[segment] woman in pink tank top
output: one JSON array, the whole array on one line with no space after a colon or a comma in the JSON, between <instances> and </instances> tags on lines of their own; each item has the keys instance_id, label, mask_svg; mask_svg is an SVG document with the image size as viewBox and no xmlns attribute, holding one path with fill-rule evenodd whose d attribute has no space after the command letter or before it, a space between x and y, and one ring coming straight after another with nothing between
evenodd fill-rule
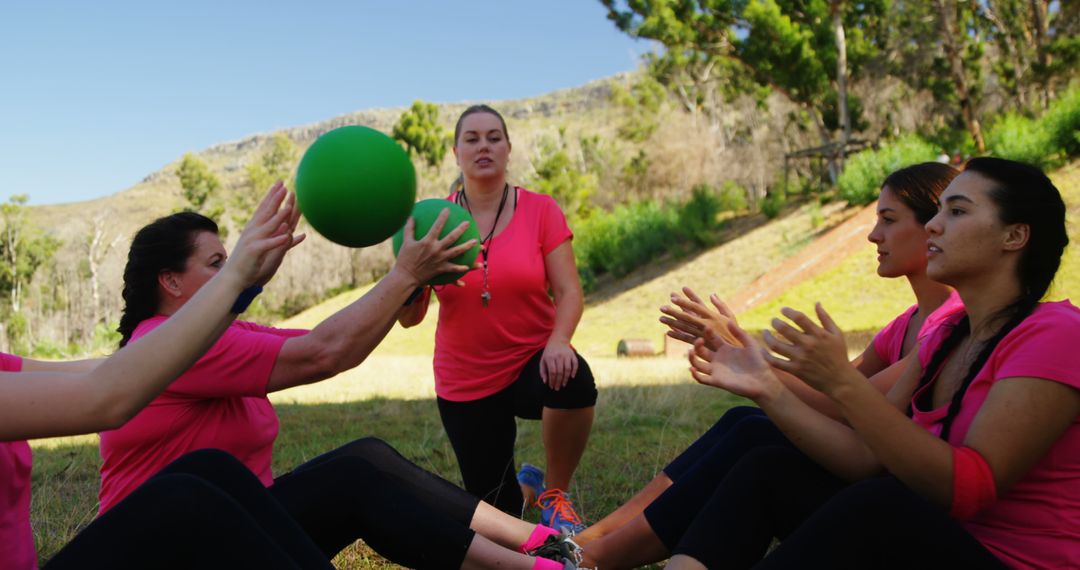
<instances>
[{"instance_id":1,"label":"woman in pink tank top","mask_svg":"<svg viewBox=\"0 0 1080 570\"><path fill-rule=\"evenodd\" d=\"M819 304L816 311L821 324L792 309L782 311L792 324L780 322L764 338L769 354L741 329L730 327L746 348L723 345L714 353L699 342L693 360L695 379L755 400L789 434L802 452L772 448L740 462L682 537L669 568L698 568L738 559L766 568L805 567L1080 568L1080 355L1073 346L1080 333L1080 310L1067 301L1043 302L1068 243L1065 203L1051 181L1037 167L1002 159L976 157L943 193L941 210L927 225L928 276L954 287L966 306L921 339L916 358L885 397L867 384L846 360L843 334ZM842 411L846 424L837 423L801 403L771 371L775 367L796 375L827 395ZM780 547L766 552L772 536L781 536Z\"/></svg>"}]
</instances>

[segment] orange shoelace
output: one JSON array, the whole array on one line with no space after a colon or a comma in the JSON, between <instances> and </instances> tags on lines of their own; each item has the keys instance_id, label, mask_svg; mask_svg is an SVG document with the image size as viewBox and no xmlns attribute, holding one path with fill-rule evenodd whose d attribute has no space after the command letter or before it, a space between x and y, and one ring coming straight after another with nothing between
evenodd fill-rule
<instances>
[{"instance_id":1,"label":"orange shoelace","mask_svg":"<svg viewBox=\"0 0 1080 570\"><path fill-rule=\"evenodd\" d=\"M547 490L538 497L536 504L542 508L553 508L553 519L557 517L562 520L574 524L581 524L581 520L573 507L573 503L566 496L563 490L555 488Z\"/></svg>"}]
</instances>

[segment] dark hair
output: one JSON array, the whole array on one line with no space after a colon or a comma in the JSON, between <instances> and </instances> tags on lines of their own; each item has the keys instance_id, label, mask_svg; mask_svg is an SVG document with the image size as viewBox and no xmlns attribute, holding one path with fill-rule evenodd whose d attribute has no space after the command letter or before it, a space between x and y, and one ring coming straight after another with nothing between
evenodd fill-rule
<instances>
[{"instance_id":1,"label":"dark hair","mask_svg":"<svg viewBox=\"0 0 1080 570\"><path fill-rule=\"evenodd\" d=\"M1000 311L989 322L1005 322L981 350L950 402L947 414L943 421L941 439L947 439L954 419L958 413L965 392L1001 340L1031 314L1048 290L1059 267L1062 254L1069 241L1065 223L1065 205L1058 190L1044 173L1036 167L1023 163L997 158L982 157L970 160L964 170L976 173L993 183L989 195L997 206L999 219L1004 224L1026 224L1029 228L1029 236L1017 266L1017 276L1021 286L1021 293L1015 300ZM934 377L948 355L970 332L970 324L966 316L951 332L931 358L920 381L920 387L926 385ZM920 397L919 406L927 408L931 407L929 391Z\"/></svg>"},{"instance_id":2,"label":"dark hair","mask_svg":"<svg viewBox=\"0 0 1080 570\"><path fill-rule=\"evenodd\" d=\"M160 218L139 230L133 238L123 276L124 284L122 294L125 304L118 331L123 336L118 346L125 347L138 324L156 313L160 301L158 295L158 275L163 271L184 271L188 258L194 253L196 234L206 231L218 234L218 225L208 217L192 212L181 212Z\"/></svg>"},{"instance_id":3,"label":"dark hair","mask_svg":"<svg viewBox=\"0 0 1080 570\"><path fill-rule=\"evenodd\" d=\"M509 133L504 119L500 113L488 105L482 104L469 106L459 117L455 126L453 144L456 145L460 135L462 123L467 116L479 113L487 113L495 116L500 121L503 132L508 143L510 140Z\"/></svg>"},{"instance_id":4,"label":"dark hair","mask_svg":"<svg viewBox=\"0 0 1080 570\"><path fill-rule=\"evenodd\" d=\"M918 222L925 225L939 211L939 197L948 185L960 172L951 166L936 162L925 162L900 169L889 175L882 184L882 188L888 187L902 203L913 211Z\"/></svg>"}]
</instances>

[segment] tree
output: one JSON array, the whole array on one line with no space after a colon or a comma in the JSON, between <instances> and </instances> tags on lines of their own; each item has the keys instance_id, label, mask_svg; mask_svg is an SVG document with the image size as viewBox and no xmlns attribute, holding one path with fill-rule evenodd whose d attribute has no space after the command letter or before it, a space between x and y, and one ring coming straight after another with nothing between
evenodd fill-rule
<instances>
[{"instance_id":1,"label":"tree","mask_svg":"<svg viewBox=\"0 0 1080 570\"><path fill-rule=\"evenodd\" d=\"M842 141L855 121L852 101L846 90L848 78L857 77L863 65L877 53L887 0L871 0L866 2L778 0L624 0L601 0L617 27L637 37L653 39L665 45L665 53L651 58L650 65L660 80L671 87L686 107L706 105L716 107L721 99L740 93L757 93L761 100L762 87L776 91L800 107L818 132L823 145L833 145L832 131L840 128ZM834 181L838 168L832 163L830 171Z\"/></svg>"},{"instance_id":2,"label":"tree","mask_svg":"<svg viewBox=\"0 0 1080 570\"><path fill-rule=\"evenodd\" d=\"M971 57L971 50L975 50L981 55L981 46L977 39L971 39L968 33L971 22L972 13L969 5L959 1L955 3L951 0L935 0L935 5L939 13L942 43L955 94L963 119L979 153L984 153L986 149L976 103L977 88L969 76L969 69L965 64L965 56Z\"/></svg>"},{"instance_id":3,"label":"tree","mask_svg":"<svg viewBox=\"0 0 1080 570\"><path fill-rule=\"evenodd\" d=\"M86 238L84 242L88 272L91 284L92 320L95 324L100 321L101 305L99 288L101 265L104 259L108 254L121 240L121 235L115 235L110 239L108 235L107 224L107 212L103 211L94 217L90 234Z\"/></svg>"},{"instance_id":4,"label":"tree","mask_svg":"<svg viewBox=\"0 0 1080 570\"><path fill-rule=\"evenodd\" d=\"M560 128L558 138L548 138L540 142L540 155L535 164L537 181L529 186L540 192L552 196L569 216L578 218L587 216L591 208L590 199L597 189L597 179L595 173L587 172L581 160L572 159L565 143L565 128Z\"/></svg>"},{"instance_id":5,"label":"tree","mask_svg":"<svg viewBox=\"0 0 1080 570\"><path fill-rule=\"evenodd\" d=\"M23 290L31 281L38 268L51 257L61 243L51 236L42 236L30 223L27 217L26 207L29 197L23 194L11 196L8 203L0 205L0 216L3 222L2 239L0 243L0 257L3 261L3 265L0 269L0 291L7 293L10 307L13 312L20 312Z\"/></svg>"},{"instance_id":6,"label":"tree","mask_svg":"<svg viewBox=\"0 0 1080 570\"><path fill-rule=\"evenodd\" d=\"M439 109L435 104L419 101L414 101L410 109L402 113L392 129L392 137L404 145L411 157L415 156L424 160L429 167L437 167L442 161L445 155L450 137L449 133L439 124Z\"/></svg>"},{"instance_id":7,"label":"tree","mask_svg":"<svg viewBox=\"0 0 1080 570\"><path fill-rule=\"evenodd\" d=\"M246 191L238 192L234 201L238 211L233 216L234 220L238 226L242 227L247 221L262 195L278 180L283 180L291 187L291 175L297 163L299 154L297 146L289 137L282 133L276 133L271 137L270 148L263 153L257 161L247 166L247 186Z\"/></svg>"},{"instance_id":8,"label":"tree","mask_svg":"<svg viewBox=\"0 0 1080 570\"><path fill-rule=\"evenodd\" d=\"M206 163L189 152L184 155L179 166L177 167L176 174L180 181L185 197L195 211L201 211L210 199L214 197L220 186L220 182L216 175L209 169Z\"/></svg>"}]
</instances>

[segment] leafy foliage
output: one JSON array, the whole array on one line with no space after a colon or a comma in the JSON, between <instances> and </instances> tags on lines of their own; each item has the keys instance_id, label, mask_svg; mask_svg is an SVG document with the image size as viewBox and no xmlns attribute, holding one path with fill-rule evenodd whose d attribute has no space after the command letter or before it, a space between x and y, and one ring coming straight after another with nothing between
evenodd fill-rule
<instances>
[{"instance_id":1,"label":"leafy foliage","mask_svg":"<svg viewBox=\"0 0 1080 570\"><path fill-rule=\"evenodd\" d=\"M299 151L295 143L283 133L275 133L271 139L269 149L262 154L258 160L248 165L246 170L247 178L246 191L237 192L233 205L237 208L233 215L234 221L240 228L246 223L263 193L278 180L284 180L289 187L294 187L291 179L299 158Z\"/></svg>"},{"instance_id":2,"label":"leafy foliage","mask_svg":"<svg viewBox=\"0 0 1080 570\"><path fill-rule=\"evenodd\" d=\"M937 153L934 146L914 135L909 135L883 145L879 149L864 151L851 157L838 181L841 197L853 204L867 204L876 199L882 182L889 174L900 168L914 164L934 160Z\"/></svg>"},{"instance_id":3,"label":"leafy foliage","mask_svg":"<svg viewBox=\"0 0 1080 570\"><path fill-rule=\"evenodd\" d=\"M565 141L565 129L560 129L558 138L548 138L541 142L539 156L535 163L535 180L531 185L536 191L552 196L571 218L586 218L591 210L590 198L595 192L598 184L596 175L585 168L583 161L571 157Z\"/></svg>"},{"instance_id":4,"label":"leafy foliage","mask_svg":"<svg viewBox=\"0 0 1080 570\"><path fill-rule=\"evenodd\" d=\"M402 113L392 130L392 137L404 145L411 157L415 156L421 158L430 167L435 168L441 163L445 155L451 135L439 123L439 110L437 105L420 101L414 101L410 109Z\"/></svg>"},{"instance_id":5,"label":"leafy foliage","mask_svg":"<svg viewBox=\"0 0 1080 570\"><path fill-rule=\"evenodd\" d=\"M205 162L190 153L186 153L182 158L180 164L177 168L176 174L180 181L182 190L191 210L200 213L216 220L220 220L224 211L224 207L217 192L221 186L220 180L209 168Z\"/></svg>"}]
</instances>

